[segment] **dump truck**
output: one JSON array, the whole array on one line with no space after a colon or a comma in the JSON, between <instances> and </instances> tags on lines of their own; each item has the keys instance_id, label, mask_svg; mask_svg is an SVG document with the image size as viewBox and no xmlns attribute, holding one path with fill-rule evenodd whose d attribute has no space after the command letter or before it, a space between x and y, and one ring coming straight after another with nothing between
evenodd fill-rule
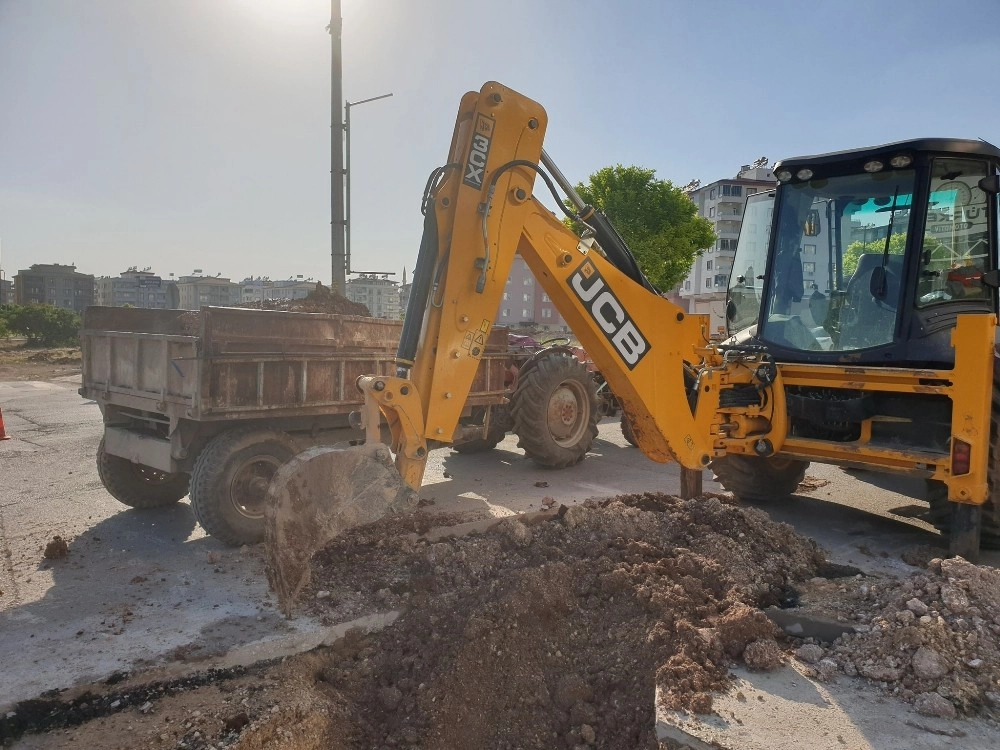
<instances>
[{"instance_id":1,"label":"dump truck","mask_svg":"<svg viewBox=\"0 0 1000 750\"><path fill-rule=\"evenodd\" d=\"M301 451L319 445L348 444L363 438L355 418L364 401L354 382L362 375L393 372L402 322L356 316L203 306L200 311L97 307L85 310L82 331L83 374L80 394L100 405L105 429L96 454L100 479L111 495L129 507L144 509L173 504L188 495L197 520L210 535L229 545L256 543L264 537L263 505L269 483L280 466ZM455 436L454 448L467 453L494 448L511 429L518 435L527 454L537 465L559 468L581 461L592 444L600 414L596 386L586 367L565 346L509 347L507 329L494 328L469 340L482 342L482 361L471 392L463 396L461 424Z\"/></svg>"}]
</instances>

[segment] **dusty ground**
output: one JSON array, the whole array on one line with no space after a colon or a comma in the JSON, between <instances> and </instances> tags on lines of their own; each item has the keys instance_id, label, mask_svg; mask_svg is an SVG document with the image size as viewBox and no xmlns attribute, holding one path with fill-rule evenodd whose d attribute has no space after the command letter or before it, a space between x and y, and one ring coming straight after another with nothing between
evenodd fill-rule
<instances>
[{"instance_id":1,"label":"dusty ground","mask_svg":"<svg viewBox=\"0 0 1000 750\"><path fill-rule=\"evenodd\" d=\"M852 576L826 562L814 543L756 510L737 508L723 496L685 502L665 495L645 493L499 522L486 531L457 537L429 531L432 519L423 512L354 530L318 555L302 608L334 624L374 611L399 612L397 620L380 632L353 632L335 645L277 663L166 680L136 673L22 704L0 721L0 741L21 748L399 748L657 748L653 733L654 688L658 685L664 705L700 713L712 711L712 692L726 687L732 663L769 670L790 657L812 666L818 679L835 680L841 674L868 676L874 698L881 690L900 695L925 715L997 715L1000 704L1000 573L968 563L924 558L928 569L903 579ZM764 615L761 608L797 606L857 627L832 644L785 639Z\"/></svg>"},{"instance_id":2,"label":"dusty ground","mask_svg":"<svg viewBox=\"0 0 1000 750\"><path fill-rule=\"evenodd\" d=\"M0 381L50 380L57 377L72 375L81 372L81 353L79 347L63 348L26 348L23 341L15 339L8 340L0 339Z\"/></svg>"}]
</instances>

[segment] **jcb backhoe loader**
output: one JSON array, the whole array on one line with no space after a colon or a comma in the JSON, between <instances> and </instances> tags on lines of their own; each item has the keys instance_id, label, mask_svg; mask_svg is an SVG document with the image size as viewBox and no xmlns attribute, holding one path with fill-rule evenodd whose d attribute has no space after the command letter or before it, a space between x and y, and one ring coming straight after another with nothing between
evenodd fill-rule
<instances>
[{"instance_id":1,"label":"jcb backhoe loader","mask_svg":"<svg viewBox=\"0 0 1000 750\"><path fill-rule=\"evenodd\" d=\"M268 526L269 577L286 611L306 581L311 553L345 529L413 505L430 449L452 441L516 252L520 253L618 396L639 448L652 460L715 470L723 484L742 497L783 496L793 493L810 460L922 476L944 488L948 500L935 503L940 516L949 505L952 552L975 558L981 529L1000 536L995 459L997 428L992 414L994 338L996 328L998 148L976 141L922 140L778 162L776 192L751 203L733 270L727 311L733 336L723 343L709 342L707 316L689 315L657 292L606 217L583 202L542 148L547 119L541 105L493 81L462 98L447 163L432 173L423 198L424 230L394 376L360 377L367 441L346 449L320 448L300 455L280 471L271 486ZM536 185L547 187L562 207L554 180L575 208L565 213L590 228L581 239L532 194ZM381 443L380 416L388 423L391 442Z\"/></svg>"}]
</instances>

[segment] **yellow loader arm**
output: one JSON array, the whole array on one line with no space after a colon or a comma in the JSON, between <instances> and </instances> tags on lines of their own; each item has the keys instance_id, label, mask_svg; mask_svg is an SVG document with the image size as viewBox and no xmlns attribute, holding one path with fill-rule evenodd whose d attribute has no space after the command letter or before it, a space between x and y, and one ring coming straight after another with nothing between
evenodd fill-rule
<instances>
[{"instance_id":1,"label":"yellow loader arm","mask_svg":"<svg viewBox=\"0 0 1000 750\"><path fill-rule=\"evenodd\" d=\"M686 468L703 468L723 452L770 455L780 449L786 430L786 413L778 371L763 353L723 351L709 345L707 316L689 315L654 291L606 219L584 204L541 148L548 118L541 105L493 81L462 98L447 163L432 174L424 200L425 226L398 355L396 377L364 376L357 382L365 397L366 451L380 445L380 415L388 424L400 483L387 488L375 513L404 507L421 485L429 449L453 441L516 255L520 253L547 294L599 368L630 419L639 448L654 461L676 460ZM357 462L327 449L274 482L268 529L269 548L296 547L295 570L274 551L272 583L291 600L304 583L301 558L351 523L356 494L343 466L358 475ZM552 187L550 173L578 207L575 217L597 228L597 242L584 241L562 223L533 194L536 183ZM301 518L307 505L313 537L307 541ZM317 497L328 488L336 488L335 496ZM370 491L364 518L372 516ZM314 513L309 503L323 506L325 513ZM324 516L334 519L326 527L318 520Z\"/></svg>"}]
</instances>

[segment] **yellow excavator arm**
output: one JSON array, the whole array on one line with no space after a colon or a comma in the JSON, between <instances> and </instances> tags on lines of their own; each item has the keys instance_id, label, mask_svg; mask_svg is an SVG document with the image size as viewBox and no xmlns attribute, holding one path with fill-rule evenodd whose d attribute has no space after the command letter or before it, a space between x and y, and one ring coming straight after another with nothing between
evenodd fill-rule
<instances>
[{"instance_id":1,"label":"yellow excavator arm","mask_svg":"<svg viewBox=\"0 0 1000 750\"><path fill-rule=\"evenodd\" d=\"M452 442L507 283L515 253L519 253L596 364L631 420L638 446L654 461L676 460L687 468L702 468L723 451L773 454L784 431L781 390L772 387L777 371L761 381L758 370L766 365L759 356L726 357L708 345L706 316L689 315L653 290L627 254L615 264L607 248L576 236L532 192L554 173L573 199L580 200L542 149L547 117L541 105L493 81L462 99L447 164L433 175L424 204L427 220L398 358L401 370L396 378L365 378L359 383L369 404L377 404L390 425L397 466L405 483L415 490L420 486L428 450L436 444ZM720 408L720 392L736 384L752 389L752 403ZM599 217L580 201L577 216L585 222ZM370 439L377 439L374 408L369 406Z\"/></svg>"}]
</instances>

